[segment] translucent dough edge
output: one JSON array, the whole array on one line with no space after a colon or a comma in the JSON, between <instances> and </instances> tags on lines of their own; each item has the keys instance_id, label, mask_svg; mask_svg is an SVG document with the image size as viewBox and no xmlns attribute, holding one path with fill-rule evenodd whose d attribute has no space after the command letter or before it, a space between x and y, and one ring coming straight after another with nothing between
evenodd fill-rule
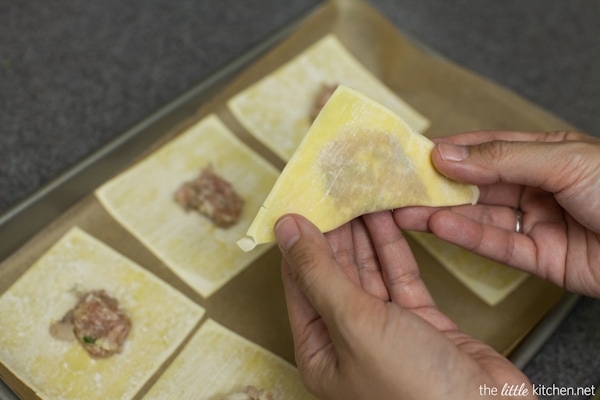
<instances>
[{"instance_id":1,"label":"translucent dough edge","mask_svg":"<svg viewBox=\"0 0 600 400\"><path fill-rule=\"evenodd\" d=\"M248 252L254 249L257 245L257 244L254 239L250 236L245 236L237 241L236 243L240 249L244 251L244 252Z\"/></svg>"}]
</instances>

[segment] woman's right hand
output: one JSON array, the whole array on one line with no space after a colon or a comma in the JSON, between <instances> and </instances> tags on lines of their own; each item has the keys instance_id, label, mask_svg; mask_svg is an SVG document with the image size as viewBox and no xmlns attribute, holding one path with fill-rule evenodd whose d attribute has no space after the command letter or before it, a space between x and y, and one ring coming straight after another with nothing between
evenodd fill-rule
<instances>
[{"instance_id":1,"label":"woman's right hand","mask_svg":"<svg viewBox=\"0 0 600 400\"><path fill-rule=\"evenodd\" d=\"M409 230L429 231L442 239L504 264L532 273L574 292L600 297L600 139L574 132L539 133L482 131L466 133L439 139L432 155L433 164L442 174L457 181L478 185L481 193L477 204L442 208L410 207L393 211L398 227ZM515 232L516 210L522 211L522 232Z\"/></svg>"}]
</instances>

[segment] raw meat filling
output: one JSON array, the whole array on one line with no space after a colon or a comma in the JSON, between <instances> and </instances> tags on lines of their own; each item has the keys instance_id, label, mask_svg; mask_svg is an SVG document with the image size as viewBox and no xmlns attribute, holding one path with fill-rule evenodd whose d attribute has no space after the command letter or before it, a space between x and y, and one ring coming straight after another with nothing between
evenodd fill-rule
<instances>
[{"instance_id":1,"label":"raw meat filling","mask_svg":"<svg viewBox=\"0 0 600 400\"><path fill-rule=\"evenodd\" d=\"M105 358L121 352L122 348L131 328L131 321L125 312L119 308L119 301L109 296L104 290L96 290L82 294L78 302L73 309L68 311L61 320L51 325L50 330L51 335L60 340L78 340L87 352L94 358Z\"/></svg>"},{"instance_id":2,"label":"raw meat filling","mask_svg":"<svg viewBox=\"0 0 600 400\"><path fill-rule=\"evenodd\" d=\"M209 218L216 226L223 228L227 228L235 224L238 220L243 209L244 201L238 194L230 183L215 173L211 165L209 165L201 171L200 175L195 179L185 183L175 192L174 197L177 202L184 207L185 211L195 210Z\"/></svg>"}]
</instances>

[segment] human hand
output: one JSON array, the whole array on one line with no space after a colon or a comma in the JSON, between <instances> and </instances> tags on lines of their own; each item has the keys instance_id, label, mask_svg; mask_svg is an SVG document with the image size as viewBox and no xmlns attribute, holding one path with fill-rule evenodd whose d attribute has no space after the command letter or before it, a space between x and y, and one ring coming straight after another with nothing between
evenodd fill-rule
<instances>
[{"instance_id":1,"label":"human hand","mask_svg":"<svg viewBox=\"0 0 600 400\"><path fill-rule=\"evenodd\" d=\"M540 133L508 132L471 132L440 139L432 154L432 162L441 173L457 181L479 185L481 195L477 204L445 208L410 207L393 211L398 227L408 230L428 231L447 241L504 264L532 273L574 292L600 297L600 140L583 134L568 132ZM515 208L522 211L522 233L515 232Z\"/></svg>"},{"instance_id":2,"label":"human hand","mask_svg":"<svg viewBox=\"0 0 600 400\"><path fill-rule=\"evenodd\" d=\"M298 369L307 388L320 398L329 399L483 399L487 393L482 388L497 388L496 396L508 388L521 399L534 398L529 381L515 366L491 348L460 331L452 321L437 309L419 274L418 266L406 241L395 223L391 212L385 211L358 218L324 235L309 221L298 215L283 216L275 226L275 235L283 255L282 274Z\"/></svg>"}]
</instances>

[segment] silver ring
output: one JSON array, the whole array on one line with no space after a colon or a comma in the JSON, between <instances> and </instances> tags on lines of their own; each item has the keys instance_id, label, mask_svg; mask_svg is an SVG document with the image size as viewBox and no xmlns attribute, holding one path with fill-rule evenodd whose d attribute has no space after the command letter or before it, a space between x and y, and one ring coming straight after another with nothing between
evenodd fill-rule
<instances>
[{"instance_id":1,"label":"silver ring","mask_svg":"<svg viewBox=\"0 0 600 400\"><path fill-rule=\"evenodd\" d=\"M521 210L519 209L515 209L515 232L518 233L523 233L523 226L522 222L523 214Z\"/></svg>"}]
</instances>

